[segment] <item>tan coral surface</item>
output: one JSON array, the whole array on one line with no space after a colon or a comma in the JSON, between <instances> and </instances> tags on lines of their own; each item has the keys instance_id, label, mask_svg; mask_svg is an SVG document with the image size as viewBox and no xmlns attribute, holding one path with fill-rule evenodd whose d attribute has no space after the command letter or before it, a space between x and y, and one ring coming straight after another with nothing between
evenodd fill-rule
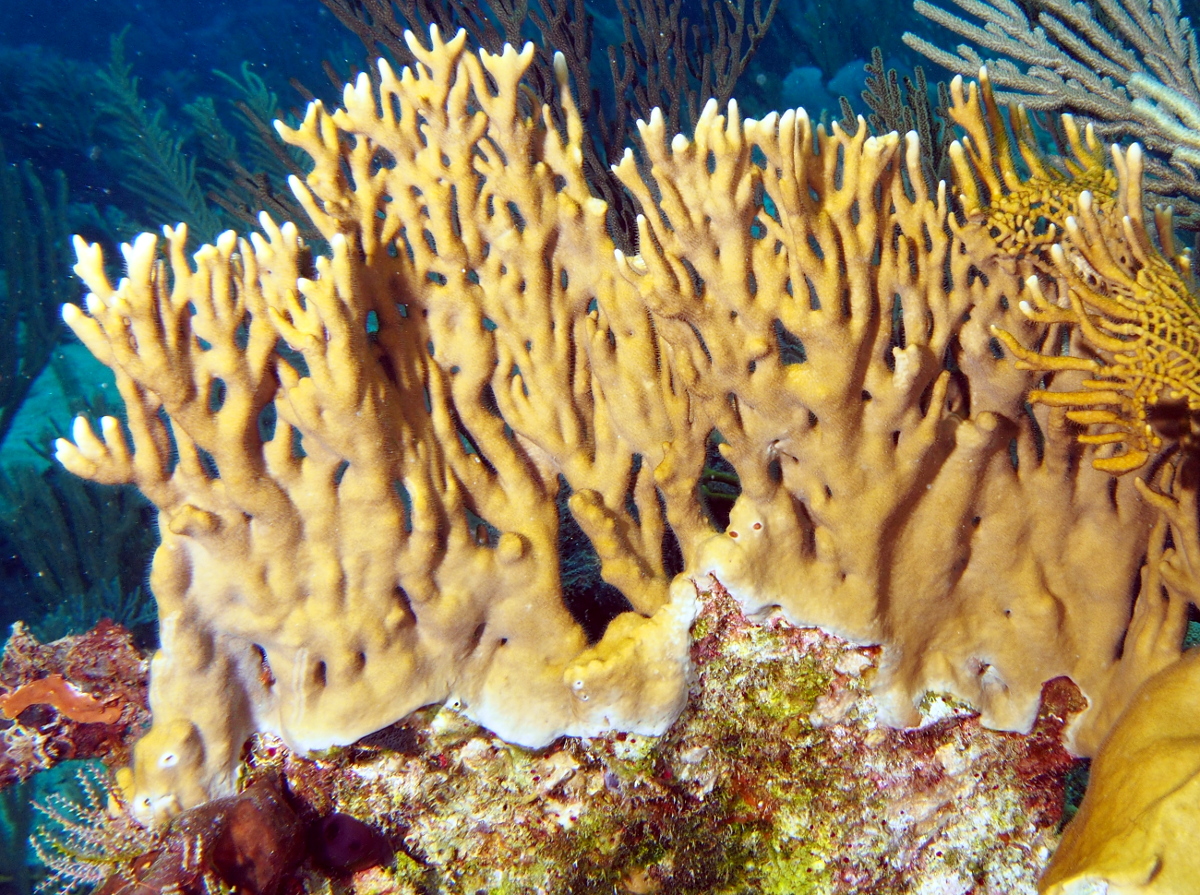
<instances>
[{"instance_id":1,"label":"tan coral surface","mask_svg":"<svg viewBox=\"0 0 1200 895\"><path fill-rule=\"evenodd\" d=\"M158 507L162 540L150 576L162 619L162 647L152 666L153 728L136 750L133 787L139 812L159 818L232 790L243 742L260 730L304 752L352 742L424 705L446 700L508 741L530 746L611 729L661 734L684 707L691 670L688 645L698 580L713 572L752 613L778 605L785 618L883 648L873 690L887 724L915 725L928 690L976 705L987 727L1029 731L1045 681L1069 676L1090 703L1070 742L1090 753L1137 684L1179 656L1188 592L1180 523L1155 501L1173 501L1172 466L1156 467L1151 487L1103 470L1117 447L1075 440L1065 409L1026 404L1042 373L1013 364L995 332L1028 353L1059 344L1095 354L1071 321L1035 323L1019 310L1032 278L1054 302L1071 294L1037 251L1001 244L985 205L1015 195L1013 154L989 91L955 82L953 115L964 130L953 189L923 181L916 137L817 129L801 110L754 121L707 105L691 138L670 134L653 114L616 173L642 205L637 255L617 253L581 170L581 124L560 66L561 108L539 109L519 87L532 50L477 54L433 31L429 49L408 35L418 64L397 75L381 62L377 88L362 75L333 114L314 102L300 127L279 131L314 158L312 174L292 187L329 246L322 255L264 215L261 234L223 236L188 259L182 228L125 247L126 279L110 284L98 247L80 244L78 271L90 288L85 311L68 305L63 316L91 351L115 371L129 420L79 421L57 456L72 471L101 482L135 482ZM594 644L568 607L559 573L560 498L594 550L601 575L628 603ZM711 443L741 483L726 526L701 487ZM1137 166L1118 167L1117 213L1128 213ZM1091 136L1076 139L1073 178L1098 155ZM1085 193L1065 191L1061 214L1077 214Z\"/></svg>"},{"instance_id":2,"label":"tan coral surface","mask_svg":"<svg viewBox=\"0 0 1200 895\"><path fill-rule=\"evenodd\" d=\"M1179 895L1195 892L1200 875L1200 734L1200 715L1196 712L1200 691L1200 651L1192 650L1181 660L1144 683L1113 730L1092 765L1087 793L1075 821L1069 826L1042 883L1045 895L1084 895L1088 893Z\"/></svg>"}]
</instances>

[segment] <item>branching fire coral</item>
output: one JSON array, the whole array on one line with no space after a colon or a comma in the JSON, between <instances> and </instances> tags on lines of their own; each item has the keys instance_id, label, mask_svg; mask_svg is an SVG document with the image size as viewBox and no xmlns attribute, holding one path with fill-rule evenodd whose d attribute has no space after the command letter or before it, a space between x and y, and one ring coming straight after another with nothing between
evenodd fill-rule
<instances>
[{"instance_id":1,"label":"branching fire coral","mask_svg":"<svg viewBox=\"0 0 1200 895\"><path fill-rule=\"evenodd\" d=\"M816 128L801 110L754 120L707 105L691 137L669 134L660 115L639 124L640 142L614 172L640 205L638 254L617 252L582 170L580 120L559 64L560 109L540 108L521 87L533 50L476 53L433 30L428 48L409 34L415 65L347 86L339 111L312 104L302 124L279 132L314 158L312 173L292 188L331 252L317 258L292 226L268 219L246 240L229 233L187 259L183 229L165 229L165 258L150 234L124 248L128 276L113 286L98 248L80 243L78 271L90 288L85 311L68 305L65 321L117 377L129 421L78 422L57 456L73 472L103 482L135 482L158 507L162 539L150 578L160 609L163 645L152 666L153 728L137 747L132 797L139 816L160 818L230 791L241 747L251 731L271 731L302 751L350 742L431 702L446 701L510 741L530 745L611 728L661 733L683 707L689 678L688 629L695 614L695 580L712 573L752 612L776 605L789 620L883 647L874 690L887 723L914 724L925 692L948 693L978 707L987 726L1028 731L1046 681L1068 675L1090 704L1069 735L1073 749L1091 753L1136 686L1180 654L1181 564L1144 489L1107 473L1126 458L1109 439L1078 440L1062 407L1026 403L1040 375L1011 363L1059 343L1065 318L1029 320L1018 307L1038 283L1050 312L1076 288L1044 258L1084 259L1102 278L1100 236L1131 283L1148 243L1133 231L1088 231L1086 203L1135 219L1137 165L1118 163L1115 182L1091 136L1074 130L1075 157L1065 172L1041 162L1026 140L1002 143L1003 119L987 91L954 82L953 116L969 137L955 148L956 190L924 181L916 136ZM557 497L567 487L569 511L628 605L591 644L561 597ZM709 441L717 442L742 485L725 530L714 530L698 489ZM1087 246L1055 249L1045 216L1075 215ZM1072 325L1071 354L1087 345Z\"/></svg>"}]
</instances>

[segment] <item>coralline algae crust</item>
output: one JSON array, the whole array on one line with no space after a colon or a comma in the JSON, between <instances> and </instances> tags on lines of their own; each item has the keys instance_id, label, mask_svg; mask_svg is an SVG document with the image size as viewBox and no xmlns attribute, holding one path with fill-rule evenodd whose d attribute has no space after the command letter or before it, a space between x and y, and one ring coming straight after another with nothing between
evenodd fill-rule
<instances>
[{"instance_id":1,"label":"coralline algae crust","mask_svg":"<svg viewBox=\"0 0 1200 895\"><path fill-rule=\"evenodd\" d=\"M394 866L363 871L348 882L348 892L365 893L509 893L627 892L700 893L1031 893L1057 842L1066 773L1074 765L1057 741L1068 712L1080 707L1071 685L1048 684L1038 724L1029 736L988 731L961 703L933 695L921 704L927 724L918 730L898 731L878 726L869 690L879 653L814 629L797 629L775 615L751 621L715 581L702 595L704 607L693 629L695 675L687 710L664 737L614 734L586 739L562 738L543 751L510 747L447 707L427 709L367 740L314 761L297 757L269 736L255 739L248 768L250 775L280 769L300 795L377 824L401 846ZM308 888L325 890L315 876Z\"/></svg>"}]
</instances>

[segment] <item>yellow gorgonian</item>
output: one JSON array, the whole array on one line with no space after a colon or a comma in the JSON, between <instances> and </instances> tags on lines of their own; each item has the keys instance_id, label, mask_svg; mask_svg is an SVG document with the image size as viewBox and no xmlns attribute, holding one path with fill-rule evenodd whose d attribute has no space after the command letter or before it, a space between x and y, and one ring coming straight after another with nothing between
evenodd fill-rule
<instances>
[{"instance_id":1,"label":"yellow gorgonian","mask_svg":"<svg viewBox=\"0 0 1200 895\"><path fill-rule=\"evenodd\" d=\"M1200 409L1200 311L1186 254L1168 260L1153 247L1140 220L1125 215L1121 222L1128 235L1117 253L1103 237L1104 220L1087 193L1081 195L1080 214L1066 220L1066 239L1049 250L1055 270L1066 283L1067 308L1048 301L1036 277L1027 282L1030 299L1020 307L1036 322L1076 324L1085 344L1095 351L1095 357L1047 356L1022 347L1008 332L996 331L1023 368L1052 371L1077 371L1086 374L1078 389L1063 391L1041 389L1030 392L1030 401L1068 408L1067 418L1089 428L1077 438L1082 444L1117 444L1117 453L1092 460L1097 468L1119 475L1139 468L1164 444L1164 435L1177 436L1187 433L1169 430L1163 418L1185 409L1188 414ZM1140 154L1136 146L1124 154L1125 165L1140 168ZM1170 238L1169 225L1160 228L1165 240Z\"/></svg>"}]
</instances>

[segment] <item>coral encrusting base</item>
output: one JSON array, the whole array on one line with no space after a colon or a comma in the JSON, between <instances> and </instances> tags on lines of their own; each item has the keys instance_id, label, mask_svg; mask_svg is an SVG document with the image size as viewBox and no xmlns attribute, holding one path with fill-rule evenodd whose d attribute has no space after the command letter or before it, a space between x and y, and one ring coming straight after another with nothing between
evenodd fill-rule
<instances>
[{"instance_id":1,"label":"coral encrusting base","mask_svg":"<svg viewBox=\"0 0 1200 895\"><path fill-rule=\"evenodd\" d=\"M695 675L688 709L663 738L617 734L587 739L563 738L539 752L512 747L447 708L429 708L355 745L315 759L299 758L271 736L256 737L248 759L249 779L280 772L294 794L320 812L335 810L373 822L399 847L394 864L358 872L339 891L366 893L786 892L929 893L1030 893L1058 840L1067 774L1075 764L1058 742L1068 713L1083 708L1077 689L1063 679L1046 685L1039 720L1030 736L985 730L963 706L932 696L922 707L927 726L906 732L876 726L869 687L879 653L779 619L748 620L720 585L710 584L693 632ZM315 872L305 880L308 891L331 891Z\"/></svg>"}]
</instances>

